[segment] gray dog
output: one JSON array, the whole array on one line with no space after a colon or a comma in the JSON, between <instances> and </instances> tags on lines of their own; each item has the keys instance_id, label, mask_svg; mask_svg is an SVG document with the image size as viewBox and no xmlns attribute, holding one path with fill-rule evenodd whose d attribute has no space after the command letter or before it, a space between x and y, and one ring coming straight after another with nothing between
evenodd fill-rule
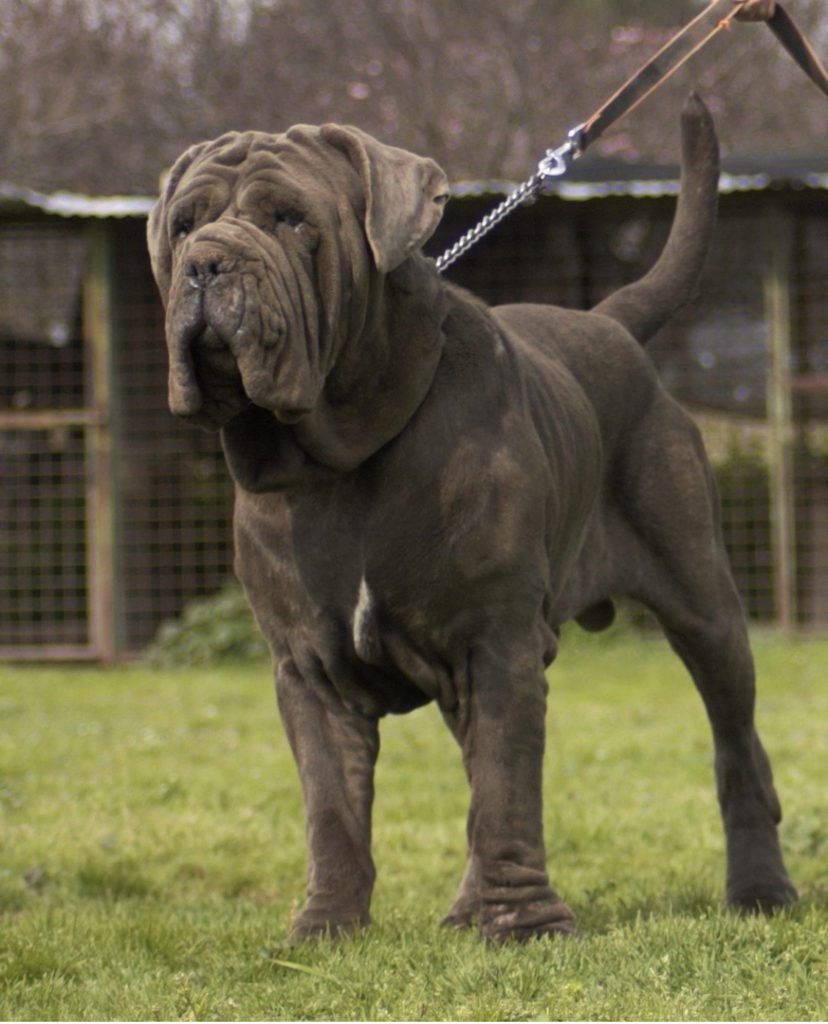
<instances>
[{"instance_id":1,"label":"gray dog","mask_svg":"<svg viewBox=\"0 0 828 1024\"><path fill-rule=\"evenodd\" d=\"M220 433L235 486L236 568L273 655L279 706L300 774L307 811L308 894L292 936L340 932L367 923L375 872L371 854L371 813L379 718L435 701L460 746L471 787L467 869L447 922L479 927L492 941L574 931L574 915L548 884L542 830L542 770L548 665L554 660L560 624L574 618L587 629L601 629L613 620L612 595L631 595L652 609L698 685L712 724L718 791L727 839L727 899L735 908L773 910L796 899L783 864L776 829L781 813L766 755L754 728L754 673L742 611L722 545L714 484L695 425L662 388L642 344L693 293L714 224L718 163L714 129L701 102L692 98L683 115L683 186L670 237L653 271L586 313L539 305L488 306L443 279L419 250L434 230L448 196L446 177L434 162L380 143L356 128L297 126L284 134L232 133L191 148L175 163L148 225L153 268L166 309L171 411Z\"/></svg>"}]
</instances>

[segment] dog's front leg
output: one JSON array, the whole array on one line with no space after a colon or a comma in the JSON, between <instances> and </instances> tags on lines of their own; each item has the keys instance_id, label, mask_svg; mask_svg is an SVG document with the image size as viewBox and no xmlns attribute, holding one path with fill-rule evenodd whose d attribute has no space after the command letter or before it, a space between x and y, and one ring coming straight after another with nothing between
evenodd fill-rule
<instances>
[{"instance_id":1,"label":"dog's front leg","mask_svg":"<svg viewBox=\"0 0 828 1024\"><path fill-rule=\"evenodd\" d=\"M330 690L322 696L315 687L318 681L305 679L290 659L278 667L276 685L280 713L297 764L305 802L308 857L307 901L291 929L291 939L297 940L318 934L341 934L368 923L375 871L371 853L371 815L374 787L374 769L379 747L378 720L347 709Z\"/></svg>"},{"instance_id":2,"label":"dog's front leg","mask_svg":"<svg viewBox=\"0 0 828 1024\"><path fill-rule=\"evenodd\" d=\"M573 913L550 887L546 870L542 820L542 770L545 736L546 683L540 663L480 647L470 654L468 670L468 692L464 708L447 718L460 743L472 791L468 828L469 860L459 895L445 923L467 924L477 917L484 937L497 943L510 939L524 940L546 934L570 934L575 928Z\"/></svg>"}]
</instances>

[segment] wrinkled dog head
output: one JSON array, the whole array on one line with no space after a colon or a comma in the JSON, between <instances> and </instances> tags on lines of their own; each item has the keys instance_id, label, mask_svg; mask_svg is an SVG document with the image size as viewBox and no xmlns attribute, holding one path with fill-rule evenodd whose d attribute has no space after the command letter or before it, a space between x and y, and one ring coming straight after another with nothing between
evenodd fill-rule
<instances>
[{"instance_id":1,"label":"wrinkled dog head","mask_svg":"<svg viewBox=\"0 0 828 1024\"><path fill-rule=\"evenodd\" d=\"M356 128L329 125L321 127L296 126L281 136L256 132L232 133L188 149L171 169L162 195L151 213L148 232L153 271L167 312L166 329L169 352L169 404L172 411L210 428L221 427L251 403L271 411L283 423L296 423L313 409L340 350L365 318L368 275L393 271L425 242L438 223L448 194L446 177L434 162L380 143Z\"/></svg>"}]
</instances>

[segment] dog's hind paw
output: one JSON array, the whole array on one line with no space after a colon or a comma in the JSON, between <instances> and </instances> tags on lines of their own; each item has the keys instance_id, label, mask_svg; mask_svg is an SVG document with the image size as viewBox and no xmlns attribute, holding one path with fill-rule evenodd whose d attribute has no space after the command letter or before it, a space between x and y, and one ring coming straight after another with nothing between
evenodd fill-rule
<instances>
[{"instance_id":1,"label":"dog's hind paw","mask_svg":"<svg viewBox=\"0 0 828 1024\"><path fill-rule=\"evenodd\" d=\"M795 904L798 900L798 893L792 884L785 878L773 883L760 883L733 890L729 889L727 895L727 903L730 908L740 913L747 914L771 914L787 908Z\"/></svg>"}]
</instances>

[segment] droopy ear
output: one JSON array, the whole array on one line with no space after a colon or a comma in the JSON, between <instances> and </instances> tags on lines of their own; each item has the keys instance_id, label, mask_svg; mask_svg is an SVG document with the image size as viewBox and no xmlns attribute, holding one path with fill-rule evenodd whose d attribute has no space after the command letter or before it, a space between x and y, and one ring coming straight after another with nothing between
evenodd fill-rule
<instances>
[{"instance_id":1,"label":"droopy ear","mask_svg":"<svg viewBox=\"0 0 828 1024\"><path fill-rule=\"evenodd\" d=\"M150 212L147 227L147 238L152 270L164 304L166 305L170 289L172 257L167 237L166 218L166 210L185 172L209 144L205 142L191 147L180 156L173 166L162 173L159 182L160 196Z\"/></svg>"},{"instance_id":2,"label":"droopy ear","mask_svg":"<svg viewBox=\"0 0 828 1024\"><path fill-rule=\"evenodd\" d=\"M151 209L147 225L147 241L152 271L163 302L165 306L169 295L171 280L171 255L166 239L164 225L165 209L166 205L162 194Z\"/></svg>"},{"instance_id":3,"label":"droopy ear","mask_svg":"<svg viewBox=\"0 0 828 1024\"><path fill-rule=\"evenodd\" d=\"M437 227L449 196L448 180L441 168L433 160L381 143L356 127L328 124L319 129L321 138L346 154L362 177L366 203L365 228L367 237L377 268L382 272L392 271L423 245Z\"/></svg>"}]
</instances>

